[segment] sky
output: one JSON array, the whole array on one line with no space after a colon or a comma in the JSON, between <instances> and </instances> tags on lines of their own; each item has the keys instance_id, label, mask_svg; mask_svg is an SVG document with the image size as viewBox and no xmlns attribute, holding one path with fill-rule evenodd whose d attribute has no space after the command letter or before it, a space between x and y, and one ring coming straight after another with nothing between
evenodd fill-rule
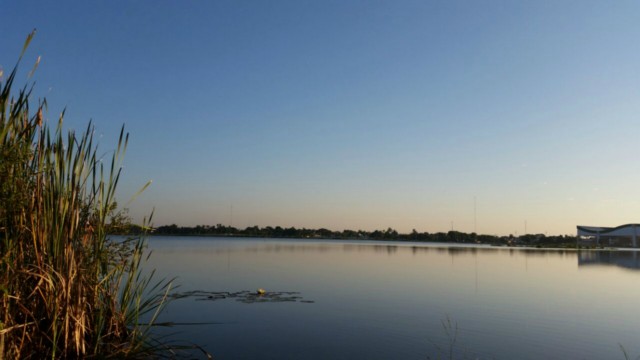
<instances>
[{"instance_id":1,"label":"sky","mask_svg":"<svg viewBox=\"0 0 640 360\"><path fill-rule=\"evenodd\" d=\"M92 119L104 155L114 150L121 125L131 134L118 193L119 205L128 207L135 221L154 211L153 224L259 226L368 230L393 228L401 232L435 232L452 230L501 235L531 233L574 234L576 225L612 226L640 222L640 96L640 1L303 1L4 1L0 2L0 63L6 75L15 65L26 36L36 27L37 33L24 57L18 82L28 82L27 74L38 55L42 58L35 77L34 101L45 96L49 104L46 118L54 125L61 110L66 109L65 128L81 131ZM130 198L151 179L152 185L130 203Z\"/></svg>"}]
</instances>

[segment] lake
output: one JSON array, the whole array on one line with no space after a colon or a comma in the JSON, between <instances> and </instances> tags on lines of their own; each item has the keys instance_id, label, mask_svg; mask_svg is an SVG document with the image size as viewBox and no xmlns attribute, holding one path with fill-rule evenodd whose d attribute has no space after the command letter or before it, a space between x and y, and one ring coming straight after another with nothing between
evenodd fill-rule
<instances>
[{"instance_id":1,"label":"lake","mask_svg":"<svg viewBox=\"0 0 640 360\"><path fill-rule=\"evenodd\" d=\"M633 359L640 354L640 254L635 251L571 251L509 248L427 243L189 237L150 237L148 246L153 252L147 267L156 269L159 277L176 277L180 292L203 290L205 295L180 298L170 304L159 320L192 323L216 322L212 324L176 326L159 331L170 334L170 340L198 343L218 359L448 359L451 343L457 359L624 359L623 346ZM212 300L208 292L231 292L232 298ZM252 295L259 287L268 291L264 299ZM267 301L274 292L282 292L274 301Z\"/></svg>"}]
</instances>

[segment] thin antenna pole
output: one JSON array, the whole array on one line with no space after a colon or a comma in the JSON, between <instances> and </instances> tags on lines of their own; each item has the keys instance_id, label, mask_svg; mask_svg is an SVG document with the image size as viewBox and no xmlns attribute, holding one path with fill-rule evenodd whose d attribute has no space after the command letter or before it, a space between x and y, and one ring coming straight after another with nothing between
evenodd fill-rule
<instances>
[{"instance_id":1,"label":"thin antenna pole","mask_svg":"<svg viewBox=\"0 0 640 360\"><path fill-rule=\"evenodd\" d=\"M477 233L477 200L475 195L474 197L474 233L478 234Z\"/></svg>"}]
</instances>

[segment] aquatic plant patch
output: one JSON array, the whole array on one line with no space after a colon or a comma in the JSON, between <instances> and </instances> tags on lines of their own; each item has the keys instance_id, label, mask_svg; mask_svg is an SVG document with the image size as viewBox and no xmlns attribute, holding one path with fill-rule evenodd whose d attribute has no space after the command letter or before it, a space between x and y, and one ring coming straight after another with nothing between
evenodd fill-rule
<instances>
[{"instance_id":1,"label":"aquatic plant patch","mask_svg":"<svg viewBox=\"0 0 640 360\"><path fill-rule=\"evenodd\" d=\"M249 304L254 303L296 302L305 303L314 303L315 301L311 300L307 300L302 297L299 292L279 291L266 291L262 292L258 291L251 291L247 290L235 292L221 291L212 291L194 290L179 293L175 293L169 296L175 299L188 298L193 298L197 301L212 301L232 299L241 302Z\"/></svg>"}]
</instances>

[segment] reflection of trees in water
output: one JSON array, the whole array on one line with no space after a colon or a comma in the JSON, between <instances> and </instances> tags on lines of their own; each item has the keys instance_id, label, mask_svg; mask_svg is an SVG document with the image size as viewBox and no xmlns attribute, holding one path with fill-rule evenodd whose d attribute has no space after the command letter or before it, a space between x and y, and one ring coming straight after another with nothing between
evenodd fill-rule
<instances>
[{"instance_id":1,"label":"reflection of trees in water","mask_svg":"<svg viewBox=\"0 0 640 360\"><path fill-rule=\"evenodd\" d=\"M603 265L617 266L628 269L635 270L640 269L640 253L637 251L582 251L578 253L578 266Z\"/></svg>"},{"instance_id":2,"label":"reflection of trees in water","mask_svg":"<svg viewBox=\"0 0 640 360\"><path fill-rule=\"evenodd\" d=\"M552 256L557 257L575 256L576 252L572 250L556 249L549 250L537 249L533 249L527 248L521 250L525 256L530 257L548 257Z\"/></svg>"},{"instance_id":3,"label":"reflection of trees in water","mask_svg":"<svg viewBox=\"0 0 640 360\"><path fill-rule=\"evenodd\" d=\"M304 252L319 253L324 253L334 251L338 251L341 249L330 244L308 244L310 245L302 244L270 244L266 245L255 246L244 248L244 252L250 252L257 253L264 252L269 253L292 252L300 253Z\"/></svg>"},{"instance_id":4,"label":"reflection of trees in water","mask_svg":"<svg viewBox=\"0 0 640 360\"><path fill-rule=\"evenodd\" d=\"M341 244L279 244L255 246L244 248L243 251L256 253L263 252L271 253L272 252L285 252L298 253L307 252L316 253L339 252L371 252L392 254L397 252L400 247L395 245L382 245L360 244Z\"/></svg>"},{"instance_id":5,"label":"reflection of trees in water","mask_svg":"<svg viewBox=\"0 0 640 360\"><path fill-rule=\"evenodd\" d=\"M372 250L377 253L382 253L393 254L397 252L399 247L394 245L386 245L358 244L344 244L343 249L347 252L369 252Z\"/></svg>"},{"instance_id":6,"label":"reflection of trees in water","mask_svg":"<svg viewBox=\"0 0 640 360\"><path fill-rule=\"evenodd\" d=\"M171 254L177 251L184 253L190 250L198 254L213 254L217 255L243 252L256 254L261 253L348 253L356 252L361 253L377 253L396 254L411 251L412 255L429 254L445 254L453 257L466 256L476 256L480 254L505 254L539 258L544 257L556 257L575 256L576 252L571 250L555 249L512 248L481 245L477 246L471 245L425 244L405 243L392 244L388 243L374 244L363 242L344 242L328 240L324 242L288 241L281 242L277 240L265 239L260 242L248 242L243 244L241 240L237 240L237 244L226 243L219 247L198 246L192 249L186 248L175 249L171 248L164 248L154 249L154 252Z\"/></svg>"},{"instance_id":7,"label":"reflection of trees in water","mask_svg":"<svg viewBox=\"0 0 640 360\"><path fill-rule=\"evenodd\" d=\"M443 247L423 246L412 246L411 249L413 254L434 252L440 254L447 254L453 256L458 256L484 254L499 254L497 253L509 254L509 256L519 255L523 255L527 257L548 257L552 256L556 257L575 256L575 251L568 250L550 249L513 248L508 248L481 246L476 247L470 246Z\"/></svg>"},{"instance_id":8,"label":"reflection of trees in water","mask_svg":"<svg viewBox=\"0 0 640 360\"><path fill-rule=\"evenodd\" d=\"M327 252L368 252L394 254L409 250L415 255L432 253L439 254L446 254L452 256L474 256L480 254L490 254L507 253L511 256L517 255L537 258L575 256L576 252L571 250L553 249L511 248L504 248L484 246L439 246L435 245L417 246L409 246L401 244L359 244L355 243L343 244L338 243L320 244L315 243L309 244L300 243L302 244L272 244L248 247L244 251L257 253L258 252L316 252L320 253Z\"/></svg>"}]
</instances>

